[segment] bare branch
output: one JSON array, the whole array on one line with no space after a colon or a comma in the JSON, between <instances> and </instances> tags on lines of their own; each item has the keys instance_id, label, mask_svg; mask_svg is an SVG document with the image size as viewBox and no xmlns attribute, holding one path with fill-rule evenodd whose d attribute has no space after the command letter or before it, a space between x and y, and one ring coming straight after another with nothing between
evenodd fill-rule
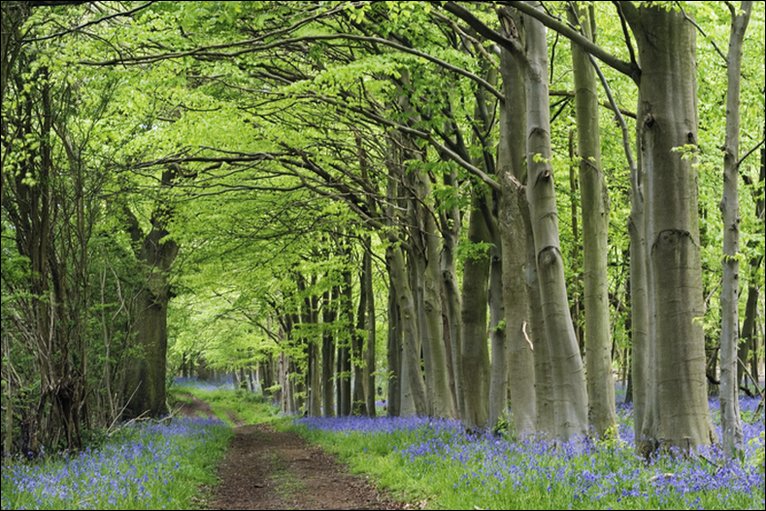
<instances>
[{"instance_id":1,"label":"bare branch","mask_svg":"<svg viewBox=\"0 0 766 511\"><path fill-rule=\"evenodd\" d=\"M482 22L466 9L456 3L449 1L443 5L444 9L457 16L468 24L481 35L495 42L512 53L517 58L523 59L526 63L526 55L524 50L518 41L505 37Z\"/></svg>"},{"instance_id":2,"label":"bare branch","mask_svg":"<svg viewBox=\"0 0 766 511\"><path fill-rule=\"evenodd\" d=\"M718 54L723 60L726 65L728 65L728 60L726 56L720 49L712 38L708 36L699 24L692 18L688 16L680 2L675 2L686 21L688 21L705 39L709 40L715 50Z\"/></svg>"},{"instance_id":3,"label":"bare branch","mask_svg":"<svg viewBox=\"0 0 766 511\"><path fill-rule=\"evenodd\" d=\"M537 9L533 6L524 2L516 0L510 0L502 3L510 5L514 7L523 13L538 20L547 27L563 35L584 49L583 50L589 53L616 70L628 76L638 84L640 76L640 68L634 63L621 60L608 52L565 24L548 15L544 12Z\"/></svg>"}]
</instances>

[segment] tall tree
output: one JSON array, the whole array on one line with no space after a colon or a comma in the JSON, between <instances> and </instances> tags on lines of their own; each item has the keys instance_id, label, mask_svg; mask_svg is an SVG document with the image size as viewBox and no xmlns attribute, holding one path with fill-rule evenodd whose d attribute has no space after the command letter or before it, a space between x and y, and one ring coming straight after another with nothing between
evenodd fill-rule
<instances>
[{"instance_id":1,"label":"tall tree","mask_svg":"<svg viewBox=\"0 0 766 511\"><path fill-rule=\"evenodd\" d=\"M167 412L166 397L167 349L168 333L167 329L168 305L171 295L169 273L179 250L177 243L169 235L168 226L172 213L167 194L178 177L179 168L175 164L162 172L160 183L160 194L150 219L150 230L145 233L135 215L126 207L128 228L134 243L137 257L143 266L143 285L136 304L135 339L139 349L129 364L124 383L124 390L128 400L123 414L128 418L143 416L159 417Z\"/></svg>"},{"instance_id":2,"label":"tall tree","mask_svg":"<svg viewBox=\"0 0 766 511\"><path fill-rule=\"evenodd\" d=\"M634 79L639 89L637 144L640 151L640 189L643 211L631 221L642 220L636 227L646 244L631 252L632 278L631 285L646 290L647 315L634 316L633 329L646 332L647 346L634 351L634 357L643 356L634 366L644 370L643 374L634 374L633 385L645 387L634 396L640 414L642 425L637 440L637 450L648 455L661 448L676 447L687 449L715 441L708 408L705 369L704 337L700 319L703 313L698 206L697 171L693 163L697 144L696 72L695 65L696 44L694 26L680 10L656 5L617 3L618 13L630 26L638 46L638 63L630 46L631 62L626 62L616 58L577 32L547 14L522 2L510 1L512 5L571 39L597 58ZM632 302L634 307L643 305L639 301ZM644 272L644 283L639 281Z\"/></svg>"},{"instance_id":3,"label":"tall tree","mask_svg":"<svg viewBox=\"0 0 766 511\"><path fill-rule=\"evenodd\" d=\"M589 54L576 44L572 42L572 53L577 121L578 154L582 209L584 282L586 377L589 403L588 408L589 421L598 437L615 431L616 415L611 353L612 345L610 332L607 269L609 202L602 168L598 116L598 97L596 77ZM569 7L569 18L590 40L594 40L592 14L574 4Z\"/></svg>"},{"instance_id":4,"label":"tall tree","mask_svg":"<svg viewBox=\"0 0 766 511\"><path fill-rule=\"evenodd\" d=\"M739 228L740 220L738 191L739 177L739 146L740 114L739 110L741 81L742 46L752 7L752 2L743 1L740 10L728 3L732 18L727 60L726 140L724 146L724 180L723 197L720 205L724 221L723 276L721 299L721 378L720 397L724 450L731 457L742 451L743 434L739 408L737 368L739 333L738 306L739 276Z\"/></svg>"},{"instance_id":5,"label":"tall tree","mask_svg":"<svg viewBox=\"0 0 766 511\"><path fill-rule=\"evenodd\" d=\"M559 235L551 158L549 101L548 90L548 58L545 27L538 21L529 17L525 20L527 63L525 85L527 108L527 165L528 169L527 190L533 233L543 313L545 317L545 335L549 348L553 378L553 403L556 437L569 438L587 433L587 395L583 367L568 305ZM532 2L536 9L541 9L539 2Z\"/></svg>"},{"instance_id":6,"label":"tall tree","mask_svg":"<svg viewBox=\"0 0 766 511\"><path fill-rule=\"evenodd\" d=\"M502 188L499 219L502 255L503 293L505 324L504 332L508 348L507 386L493 379L490 391L490 423L494 424L500 414L506 407L506 393L510 394L511 414L515 430L521 437L537 431L537 394L544 395L546 389L536 388L535 369L535 358L544 359L547 351L538 344L535 348L532 339L532 322L530 316L530 299L527 286L534 264L528 266L527 251L528 204L521 183L526 182L526 149L524 139L526 131L526 97L524 87L524 65L506 49L501 49L500 67L505 101L501 107L497 156L498 175ZM513 23L513 30L523 38L523 27L520 14L506 13L506 23ZM510 24L504 35L511 37ZM537 290L536 279L533 284Z\"/></svg>"},{"instance_id":7,"label":"tall tree","mask_svg":"<svg viewBox=\"0 0 766 511\"><path fill-rule=\"evenodd\" d=\"M696 75L694 63L696 45L694 28L680 11L647 5L636 8L630 3L621 6L636 38L641 66L639 83L638 128L639 158L643 176L645 253L636 255L645 258L649 309L648 340L650 344L647 380L647 408L637 444L641 452L650 453L657 449L673 446L683 448L708 444L715 440L708 409L705 370L704 336L700 322L703 312L698 211L697 172L693 163L697 140Z\"/></svg>"},{"instance_id":8,"label":"tall tree","mask_svg":"<svg viewBox=\"0 0 766 511\"><path fill-rule=\"evenodd\" d=\"M488 209L487 198L481 191L474 191L472 201L468 229L468 241L478 245L479 249L471 253L465 262L463 276L461 321L462 325L462 346L461 350L463 391L463 421L469 428L486 427L488 421L489 365L489 357L487 343L487 310L490 256L487 246L492 239L484 212Z\"/></svg>"}]
</instances>

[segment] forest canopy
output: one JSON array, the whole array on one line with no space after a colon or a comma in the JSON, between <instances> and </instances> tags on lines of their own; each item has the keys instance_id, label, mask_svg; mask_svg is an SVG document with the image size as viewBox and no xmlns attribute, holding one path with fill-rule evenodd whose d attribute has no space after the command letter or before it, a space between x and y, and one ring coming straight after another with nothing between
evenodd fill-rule
<instances>
[{"instance_id":1,"label":"forest canopy","mask_svg":"<svg viewBox=\"0 0 766 511\"><path fill-rule=\"evenodd\" d=\"M488 428L509 417L518 436L537 433L563 439L589 434L602 438L615 432L615 380L628 387L627 398L633 400L637 448L646 455L665 447L687 448L722 441L733 452L742 447L737 392L763 395L764 325L764 4L760 2L128 2L2 2L2 217L2 452L81 447L89 432L125 419L166 414L166 390L176 376L234 375L238 384L274 398L286 412L313 415L376 414L376 402L385 401L388 415L458 418L470 429ZM715 438L707 394L720 393L725 438Z\"/></svg>"}]
</instances>

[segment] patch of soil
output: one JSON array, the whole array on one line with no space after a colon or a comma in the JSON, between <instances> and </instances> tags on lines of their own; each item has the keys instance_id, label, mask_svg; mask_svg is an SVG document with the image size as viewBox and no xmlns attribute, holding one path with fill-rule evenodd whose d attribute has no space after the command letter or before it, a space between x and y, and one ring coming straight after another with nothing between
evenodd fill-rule
<instances>
[{"instance_id":1,"label":"patch of soil","mask_svg":"<svg viewBox=\"0 0 766 511\"><path fill-rule=\"evenodd\" d=\"M189 399L189 401L182 402L177 412L178 415L192 417L203 417L214 418L216 416L209 404L197 398L191 394L181 394L180 396L184 399Z\"/></svg>"},{"instance_id":2,"label":"patch of soil","mask_svg":"<svg viewBox=\"0 0 766 511\"><path fill-rule=\"evenodd\" d=\"M270 425L238 426L228 452L219 468L220 483L209 502L209 509L299 509L308 510L331 509L405 509L405 505L395 501L374 488L364 477L352 475L332 457L317 447L310 445L295 433L275 431Z\"/></svg>"}]
</instances>

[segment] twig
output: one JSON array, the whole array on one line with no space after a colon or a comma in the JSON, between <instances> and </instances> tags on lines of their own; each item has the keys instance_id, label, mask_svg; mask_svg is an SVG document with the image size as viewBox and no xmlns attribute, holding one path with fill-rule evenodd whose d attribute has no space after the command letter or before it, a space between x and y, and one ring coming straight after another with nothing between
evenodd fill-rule
<instances>
[{"instance_id":1,"label":"twig","mask_svg":"<svg viewBox=\"0 0 766 511\"><path fill-rule=\"evenodd\" d=\"M744 156L740 158L736 164L738 168L742 162L765 143L765 139L762 139L760 142L747 152Z\"/></svg>"},{"instance_id":2,"label":"twig","mask_svg":"<svg viewBox=\"0 0 766 511\"><path fill-rule=\"evenodd\" d=\"M687 15L680 2L676 2L676 3L685 19L695 27L705 38L709 40L716 51L723 60L726 65L728 65L728 59L719 48L713 39L707 35L701 27L691 17Z\"/></svg>"},{"instance_id":3,"label":"twig","mask_svg":"<svg viewBox=\"0 0 766 511\"><path fill-rule=\"evenodd\" d=\"M528 344L529 344L531 352L532 351L534 351L533 343L532 342L528 335L526 329L527 323L525 320L522 325L522 331Z\"/></svg>"}]
</instances>

